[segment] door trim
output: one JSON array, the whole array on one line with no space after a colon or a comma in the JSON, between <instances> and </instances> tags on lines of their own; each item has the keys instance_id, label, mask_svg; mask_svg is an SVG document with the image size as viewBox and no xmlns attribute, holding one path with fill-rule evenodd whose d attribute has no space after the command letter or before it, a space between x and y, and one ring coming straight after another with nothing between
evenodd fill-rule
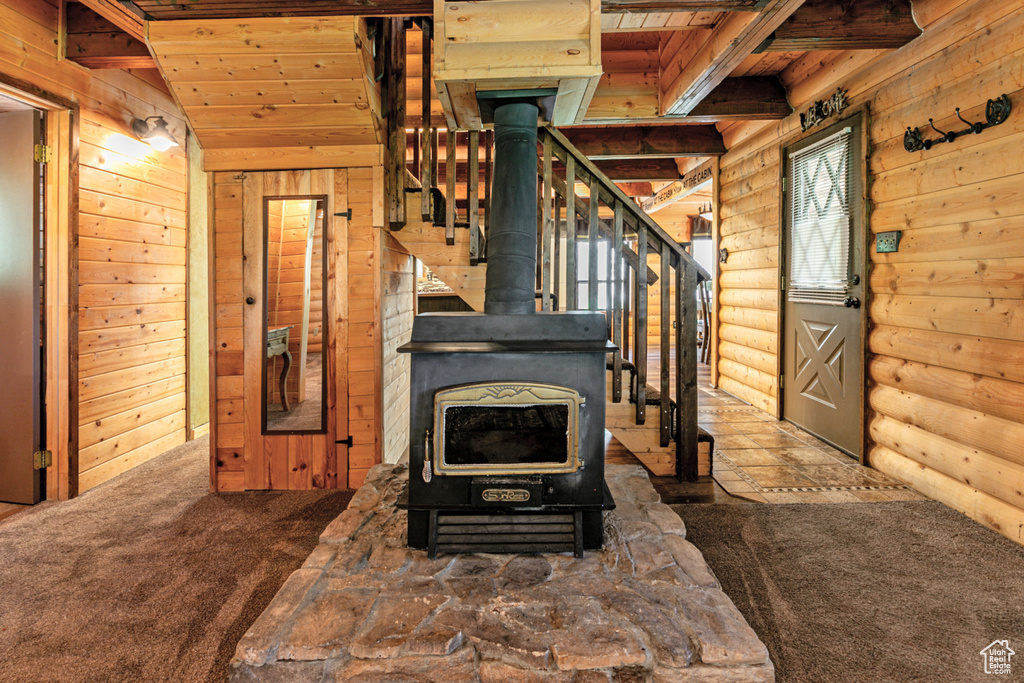
<instances>
[{"instance_id":1,"label":"door trim","mask_svg":"<svg viewBox=\"0 0 1024 683\"><path fill-rule=\"evenodd\" d=\"M46 354L45 369L45 392L42 396L46 421L46 445L53 454L53 461L46 474L46 500L64 500L78 496L78 226L79 170L78 163L80 106L73 101L0 72L0 93L45 112L47 145L53 150L53 158L45 167L46 198L44 203L45 281L46 300L43 319Z\"/></svg>"},{"instance_id":2,"label":"door trim","mask_svg":"<svg viewBox=\"0 0 1024 683\"><path fill-rule=\"evenodd\" d=\"M786 171L786 161L785 150L835 125L859 119L860 131L860 157L857 161L861 195L860 200L862 221L860 258L858 263L864 284L860 316L860 347L863 360L858 388L860 395L859 401L860 449L859 461L866 466L869 441L867 397L868 369L870 358L867 345L869 320L868 311L871 299L869 246L871 241L870 204L870 175L868 165L870 157L870 106L867 102L844 111L844 116L831 119L812 130L797 133L784 138L778 143L780 152L779 175L779 187L782 188ZM786 215L787 192L781 192L779 204L778 289L778 333L779 352L777 356L776 378L778 389L777 410L776 419L787 421L784 413L785 391L782 380L786 347L785 291L782 286L782 280L786 275L787 224Z\"/></svg>"}]
</instances>

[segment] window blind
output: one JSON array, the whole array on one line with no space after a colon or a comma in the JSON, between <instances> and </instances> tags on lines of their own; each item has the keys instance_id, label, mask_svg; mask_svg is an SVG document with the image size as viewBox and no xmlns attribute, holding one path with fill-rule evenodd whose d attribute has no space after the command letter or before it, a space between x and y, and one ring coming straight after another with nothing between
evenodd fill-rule
<instances>
[{"instance_id":1,"label":"window blind","mask_svg":"<svg viewBox=\"0 0 1024 683\"><path fill-rule=\"evenodd\" d=\"M786 296L793 302L841 304L847 293L850 247L850 127L844 129L812 145L791 154L792 188L790 193L791 243L790 283Z\"/></svg>"}]
</instances>

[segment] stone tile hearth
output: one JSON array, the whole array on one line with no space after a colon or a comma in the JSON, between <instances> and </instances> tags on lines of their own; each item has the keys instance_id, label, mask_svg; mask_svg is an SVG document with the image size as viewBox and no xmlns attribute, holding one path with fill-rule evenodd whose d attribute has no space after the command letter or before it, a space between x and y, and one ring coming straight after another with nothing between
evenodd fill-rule
<instances>
[{"instance_id":1,"label":"stone tile hearth","mask_svg":"<svg viewBox=\"0 0 1024 683\"><path fill-rule=\"evenodd\" d=\"M618 508L605 516L606 546L579 559L567 554L441 556L431 562L424 552L405 548L406 513L393 507L409 476L405 465L375 466L347 509L321 534L321 543L286 583L236 647L233 680L334 681L369 683L492 683L644 683L774 681L774 668L763 645L719 585L699 551L686 540L683 521L660 500L642 467L608 464L607 479Z\"/></svg>"}]
</instances>

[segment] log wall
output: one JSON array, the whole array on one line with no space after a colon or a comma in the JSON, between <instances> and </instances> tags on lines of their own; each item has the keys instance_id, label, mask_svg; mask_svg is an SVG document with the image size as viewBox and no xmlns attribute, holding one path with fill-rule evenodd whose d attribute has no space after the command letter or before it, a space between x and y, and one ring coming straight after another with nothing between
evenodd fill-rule
<instances>
[{"instance_id":1,"label":"log wall","mask_svg":"<svg viewBox=\"0 0 1024 683\"><path fill-rule=\"evenodd\" d=\"M843 87L853 105L869 104L870 233L903 230L898 253L877 255L871 246L868 350L868 462L1018 542L1024 542L1024 461L1019 448L1024 432L1024 235L1024 202L1020 201L1024 178L1016 151L1024 141L1024 9L1021 5L958 0L925 0L914 3L915 17L925 34L894 53L812 53L794 63L782 76L797 111ZM732 126L723 131L729 151L720 166L721 243L731 254L720 275L719 386L769 412L777 413L779 217L779 149L800 130L795 116L764 126ZM906 126L926 127L931 117L939 130L963 130L954 107L969 121L984 120L985 101L1007 92L1015 109L1004 125L911 154L902 149Z\"/></svg>"},{"instance_id":2,"label":"log wall","mask_svg":"<svg viewBox=\"0 0 1024 683\"><path fill-rule=\"evenodd\" d=\"M152 74L114 70L92 71L59 59L58 3L23 0L1 0L0 5L0 78L20 90L40 90L79 105L79 114L71 121L71 177L78 176L78 187L63 185L58 190L69 195L78 232L70 235L72 250L68 266L79 305L69 313L77 318L78 334L63 352L60 365L78 369L60 400L77 402L77 449L74 434L69 434L70 449L51 444L60 461L51 472L48 495L53 498L76 495L183 442L186 436L185 344L186 218L187 161L183 147L159 154L133 137L129 125L132 118L163 114L176 138L185 141L185 128L176 106ZM77 288L74 281L76 257L78 266Z\"/></svg>"}]
</instances>

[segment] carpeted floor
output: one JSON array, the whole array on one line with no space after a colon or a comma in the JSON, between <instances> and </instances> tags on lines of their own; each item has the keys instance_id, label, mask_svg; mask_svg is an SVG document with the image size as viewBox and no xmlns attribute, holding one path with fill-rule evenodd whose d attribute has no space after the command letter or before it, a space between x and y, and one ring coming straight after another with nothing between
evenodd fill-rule
<instances>
[{"instance_id":1,"label":"carpeted floor","mask_svg":"<svg viewBox=\"0 0 1024 683\"><path fill-rule=\"evenodd\" d=\"M779 683L874 682L914 682L1024 681L1024 548L936 502L893 502L865 504L800 505L673 505L686 523L689 539L701 550L728 594L770 650ZM980 651L996 639L1005 640L1018 652L1011 676L985 675Z\"/></svg>"},{"instance_id":2,"label":"carpeted floor","mask_svg":"<svg viewBox=\"0 0 1024 683\"><path fill-rule=\"evenodd\" d=\"M224 681L236 644L290 574L315 547L320 531L345 508L353 492L267 492L213 495L208 492L208 437L188 443L70 502L41 504L0 522L0 681L17 683L37 681Z\"/></svg>"}]
</instances>

